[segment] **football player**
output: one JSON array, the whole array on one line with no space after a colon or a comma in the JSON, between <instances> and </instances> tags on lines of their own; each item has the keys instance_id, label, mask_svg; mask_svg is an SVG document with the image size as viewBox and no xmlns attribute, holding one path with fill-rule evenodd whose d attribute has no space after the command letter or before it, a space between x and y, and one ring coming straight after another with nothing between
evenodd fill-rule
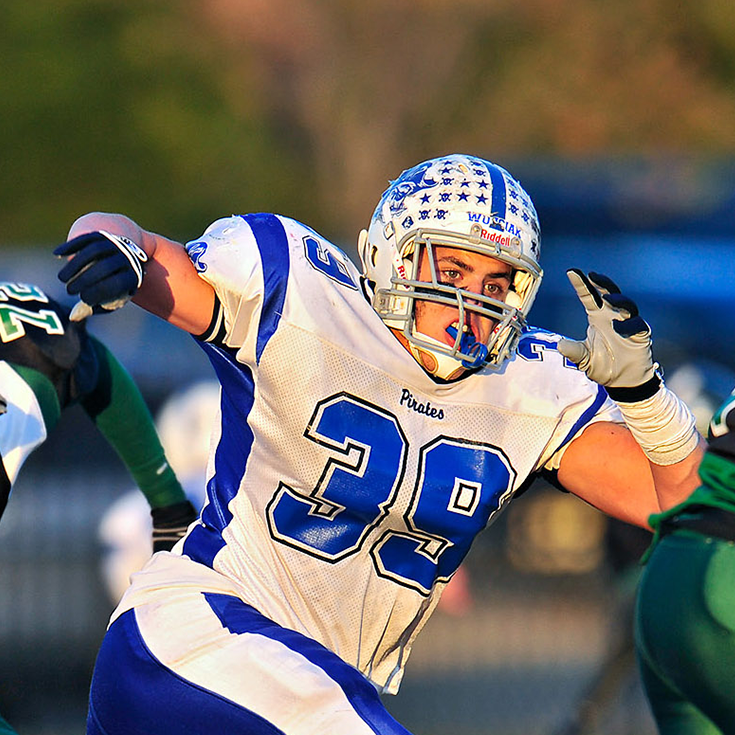
<instances>
[{"instance_id":1,"label":"football player","mask_svg":"<svg viewBox=\"0 0 735 735\"><path fill-rule=\"evenodd\" d=\"M475 538L535 476L541 473L606 513L643 526L649 514L684 498L693 489L701 451L692 413L663 383L652 360L650 330L633 303L606 277L569 271L590 322L587 338L578 342L526 326L526 318L542 278L538 218L528 194L504 168L472 155L450 155L424 162L403 172L386 190L358 243L362 272L335 246L314 230L287 217L261 213L222 218L185 246L147 230L121 214L89 213L76 221L56 254L69 259L58 275L79 298L75 316L119 308L129 299L195 336L211 360L222 387L221 416L215 432L204 508L199 519L170 553L157 554L134 578L114 614L98 656L91 691L87 733L287 733L291 735L407 733L384 709L378 693L397 693L412 645Z\"/></svg>"},{"instance_id":2,"label":"football player","mask_svg":"<svg viewBox=\"0 0 735 735\"><path fill-rule=\"evenodd\" d=\"M661 735L733 735L735 730L735 397L734 391L715 414L710 424L708 448L699 469L701 484L686 501L650 519L651 526L655 529L654 544L639 587L636 623L636 646L643 684Z\"/></svg>"},{"instance_id":3,"label":"football player","mask_svg":"<svg viewBox=\"0 0 735 735\"><path fill-rule=\"evenodd\" d=\"M79 403L102 434L119 455L148 502L153 522L153 539L156 550L169 549L197 516L173 471L169 467L146 403L129 373L99 340L87 333L84 322L69 322L69 309L51 299L39 286L13 282L0 282L0 463L0 517L5 509L12 487L26 458L47 439L65 409ZM0 717L0 733L14 732Z\"/></svg>"}]
</instances>

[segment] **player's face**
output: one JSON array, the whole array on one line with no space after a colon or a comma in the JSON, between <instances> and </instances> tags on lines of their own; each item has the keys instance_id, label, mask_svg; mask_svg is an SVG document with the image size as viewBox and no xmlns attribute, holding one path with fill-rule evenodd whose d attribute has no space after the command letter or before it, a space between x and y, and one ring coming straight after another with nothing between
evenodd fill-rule
<instances>
[{"instance_id":1,"label":"player's face","mask_svg":"<svg viewBox=\"0 0 735 735\"><path fill-rule=\"evenodd\" d=\"M434 246L433 251L434 263L438 279L441 283L503 301L510 290L512 279L512 267L506 263L486 255L445 246ZM453 347L455 339L446 329L453 326L457 330L471 331L475 341L485 344L497 322L471 311L465 311L463 326L458 323L459 313L457 308L427 301L417 301L415 307L415 327L420 333ZM424 249L419 266L419 280L431 281L428 249Z\"/></svg>"}]
</instances>

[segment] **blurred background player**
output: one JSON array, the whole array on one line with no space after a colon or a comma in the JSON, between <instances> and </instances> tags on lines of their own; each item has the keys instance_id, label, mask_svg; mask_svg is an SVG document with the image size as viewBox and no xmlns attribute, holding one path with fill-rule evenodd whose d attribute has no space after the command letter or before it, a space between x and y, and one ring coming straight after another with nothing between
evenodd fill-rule
<instances>
[{"instance_id":1,"label":"blurred background player","mask_svg":"<svg viewBox=\"0 0 735 735\"><path fill-rule=\"evenodd\" d=\"M21 283L0 282L0 459L0 517L5 509L14 483L23 464L32 451L44 442L59 420L62 412L73 404L79 404L120 457L147 501L153 523L153 545L156 550L170 549L197 515L168 463L144 399L129 373L100 341L88 333L84 322L70 322L68 309L47 296L38 286ZM0 733L14 732L0 720Z\"/></svg>"},{"instance_id":2,"label":"blurred background player","mask_svg":"<svg viewBox=\"0 0 735 735\"><path fill-rule=\"evenodd\" d=\"M735 395L734 391L716 412L710 424L708 448L699 469L701 484L685 502L650 519L655 532L654 545L641 579L636 609L636 645L643 684L661 735L733 735L735 731Z\"/></svg>"},{"instance_id":3,"label":"blurred background player","mask_svg":"<svg viewBox=\"0 0 735 735\"><path fill-rule=\"evenodd\" d=\"M177 392L167 399L156 416L156 429L170 465L176 474L188 498L196 509L200 509L204 502L211 433L219 410L220 390L218 381L201 381ZM99 528L99 537L103 544L102 571L104 580L112 600L116 603L129 584L131 574L140 569L150 556L152 548L151 538L152 524L148 504L139 491L131 490L115 501L103 515Z\"/></svg>"}]
</instances>

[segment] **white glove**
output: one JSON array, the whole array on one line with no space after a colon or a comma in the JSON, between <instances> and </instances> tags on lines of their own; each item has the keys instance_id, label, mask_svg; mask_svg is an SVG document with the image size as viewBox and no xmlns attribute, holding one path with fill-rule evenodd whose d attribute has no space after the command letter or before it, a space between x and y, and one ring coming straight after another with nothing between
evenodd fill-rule
<instances>
[{"instance_id":1,"label":"white glove","mask_svg":"<svg viewBox=\"0 0 735 735\"><path fill-rule=\"evenodd\" d=\"M586 340L579 341L562 338L558 345L559 352L578 366L590 379L607 388L613 400L636 401L650 397L657 391L661 383L657 370L659 365L652 360L650 326L639 316L637 306L632 300L622 295L616 284L606 276L590 272L587 277L579 269L569 269L567 275L586 311L589 323Z\"/></svg>"}]
</instances>

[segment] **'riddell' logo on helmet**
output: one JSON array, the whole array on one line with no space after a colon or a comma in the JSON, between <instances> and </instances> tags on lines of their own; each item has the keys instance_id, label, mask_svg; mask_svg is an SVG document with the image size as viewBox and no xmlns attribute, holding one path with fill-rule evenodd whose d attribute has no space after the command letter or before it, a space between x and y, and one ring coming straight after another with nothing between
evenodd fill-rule
<instances>
[{"instance_id":1,"label":"'riddell' logo on helmet","mask_svg":"<svg viewBox=\"0 0 735 735\"><path fill-rule=\"evenodd\" d=\"M483 228L479 233L479 237L485 240L490 241L507 248L515 253L520 253L521 249L521 240L517 237L504 235L496 231L490 231Z\"/></svg>"}]
</instances>

